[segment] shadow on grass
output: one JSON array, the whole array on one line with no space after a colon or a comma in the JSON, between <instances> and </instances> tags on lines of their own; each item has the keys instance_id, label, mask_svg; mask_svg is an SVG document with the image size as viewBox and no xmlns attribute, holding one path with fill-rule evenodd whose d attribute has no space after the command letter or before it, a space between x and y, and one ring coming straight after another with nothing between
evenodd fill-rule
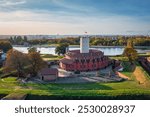
<instances>
[{"instance_id":1,"label":"shadow on grass","mask_svg":"<svg viewBox=\"0 0 150 117\"><path fill-rule=\"evenodd\" d=\"M45 95L27 95L26 100L150 100L150 96L148 95L144 95L145 94L141 95L126 95L110 96L100 95L102 96L98 95L100 96L74 96L58 95L49 96Z\"/></svg>"},{"instance_id":2,"label":"shadow on grass","mask_svg":"<svg viewBox=\"0 0 150 117\"><path fill-rule=\"evenodd\" d=\"M8 94L0 94L0 99L1 99L7 95Z\"/></svg>"},{"instance_id":3,"label":"shadow on grass","mask_svg":"<svg viewBox=\"0 0 150 117\"><path fill-rule=\"evenodd\" d=\"M51 83L47 84L33 84L35 83L31 84L31 83L29 84L25 84L21 86L25 87L29 87L33 89L44 90L50 91L53 90L112 90L112 87L107 86L100 83L88 83L74 84L55 84Z\"/></svg>"},{"instance_id":4,"label":"shadow on grass","mask_svg":"<svg viewBox=\"0 0 150 117\"><path fill-rule=\"evenodd\" d=\"M88 90L81 90L77 91L75 90L73 91L67 90L65 91L57 91L60 93L54 93L54 92L50 95L44 95L32 94L28 94L26 98L26 100L135 100L140 99L138 100L146 99L150 99L150 95L148 91L140 90L142 91L134 90L116 90L118 91L112 90L94 90L96 91Z\"/></svg>"},{"instance_id":5,"label":"shadow on grass","mask_svg":"<svg viewBox=\"0 0 150 117\"><path fill-rule=\"evenodd\" d=\"M124 70L124 72L128 72L133 73L134 72L136 68L136 64L131 64L131 63L127 61L123 61L122 66L123 64Z\"/></svg>"}]
</instances>

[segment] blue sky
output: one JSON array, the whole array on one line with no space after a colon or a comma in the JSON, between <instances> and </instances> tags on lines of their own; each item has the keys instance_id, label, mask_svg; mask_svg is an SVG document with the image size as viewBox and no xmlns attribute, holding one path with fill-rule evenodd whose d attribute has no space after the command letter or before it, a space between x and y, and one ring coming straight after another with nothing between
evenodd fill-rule
<instances>
[{"instance_id":1,"label":"blue sky","mask_svg":"<svg viewBox=\"0 0 150 117\"><path fill-rule=\"evenodd\" d=\"M0 0L0 34L83 34L86 30L90 34L146 34L150 33L150 0Z\"/></svg>"}]
</instances>

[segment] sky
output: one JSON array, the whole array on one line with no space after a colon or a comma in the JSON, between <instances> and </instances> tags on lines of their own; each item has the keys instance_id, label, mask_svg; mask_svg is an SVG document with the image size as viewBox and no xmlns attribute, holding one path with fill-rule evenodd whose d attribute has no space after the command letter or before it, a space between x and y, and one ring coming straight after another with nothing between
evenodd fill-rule
<instances>
[{"instance_id":1,"label":"sky","mask_svg":"<svg viewBox=\"0 0 150 117\"><path fill-rule=\"evenodd\" d=\"M63 35L69 35L84 34L84 32L88 32L88 34L96 34L101 35L105 34L116 35L120 34L123 35L128 35L132 34L145 35L150 34L150 0L0 0L0 35L12 35L45 34L54 35L58 34Z\"/></svg>"}]
</instances>

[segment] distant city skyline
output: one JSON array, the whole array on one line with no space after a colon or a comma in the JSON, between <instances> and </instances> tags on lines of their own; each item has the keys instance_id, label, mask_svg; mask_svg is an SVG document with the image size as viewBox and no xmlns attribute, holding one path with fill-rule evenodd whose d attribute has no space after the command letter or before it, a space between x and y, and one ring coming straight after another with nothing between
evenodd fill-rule
<instances>
[{"instance_id":1,"label":"distant city skyline","mask_svg":"<svg viewBox=\"0 0 150 117\"><path fill-rule=\"evenodd\" d=\"M35 35L39 34L58 35L56 34L65 35L74 35L78 34L80 35L85 33L83 32L88 32L88 34L108 35L145 35L150 34L150 1L148 0L90 0L0 0L0 35L30 35L28 34Z\"/></svg>"}]
</instances>

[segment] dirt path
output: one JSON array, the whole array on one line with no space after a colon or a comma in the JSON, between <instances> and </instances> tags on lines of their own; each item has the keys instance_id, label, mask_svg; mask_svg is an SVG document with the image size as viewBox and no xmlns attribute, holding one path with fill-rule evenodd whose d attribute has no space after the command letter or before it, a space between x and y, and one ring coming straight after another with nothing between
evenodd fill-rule
<instances>
[{"instance_id":1,"label":"dirt path","mask_svg":"<svg viewBox=\"0 0 150 117\"><path fill-rule=\"evenodd\" d=\"M122 78L130 80L131 79L127 76L119 72L117 72L118 76Z\"/></svg>"}]
</instances>

